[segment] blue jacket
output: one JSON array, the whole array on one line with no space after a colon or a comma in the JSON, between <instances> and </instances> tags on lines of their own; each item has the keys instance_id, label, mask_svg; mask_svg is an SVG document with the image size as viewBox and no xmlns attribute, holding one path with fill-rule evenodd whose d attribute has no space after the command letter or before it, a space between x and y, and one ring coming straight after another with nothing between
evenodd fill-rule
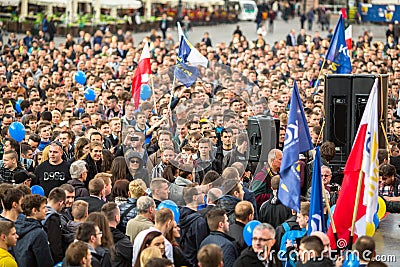
<instances>
[{"instance_id":1,"label":"blue jacket","mask_svg":"<svg viewBox=\"0 0 400 267\"><path fill-rule=\"evenodd\" d=\"M233 265L238 256L238 252L236 247L233 242L236 240L223 232L216 231L212 231L209 236L204 239L200 247L202 247L209 244L215 244L222 249L223 255L223 259L224 267L233 267Z\"/></svg>"},{"instance_id":2,"label":"blue jacket","mask_svg":"<svg viewBox=\"0 0 400 267\"><path fill-rule=\"evenodd\" d=\"M15 248L15 256L18 266L41 267L50 267L54 266L54 263L51 254L48 242L47 234L43 229L41 222L37 220L31 218L27 218L19 216L15 224L16 230L19 237L17 244Z\"/></svg>"},{"instance_id":3,"label":"blue jacket","mask_svg":"<svg viewBox=\"0 0 400 267\"><path fill-rule=\"evenodd\" d=\"M208 227L206 222L204 218L197 212L187 207L182 207L180 210L180 216L179 223L181 238L179 244L182 249L182 252L185 258L190 262L192 266L197 266L197 253L200 248L201 242L207 237L208 233Z\"/></svg>"}]
</instances>

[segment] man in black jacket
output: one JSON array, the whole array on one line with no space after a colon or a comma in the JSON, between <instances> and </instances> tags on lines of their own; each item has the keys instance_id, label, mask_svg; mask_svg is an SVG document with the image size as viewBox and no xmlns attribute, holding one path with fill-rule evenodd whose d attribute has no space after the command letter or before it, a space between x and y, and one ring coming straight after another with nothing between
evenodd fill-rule
<instances>
[{"instance_id":1,"label":"man in black jacket","mask_svg":"<svg viewBox=\"0 0 400 267\"><path fill-rule=\"evenodd\" d=\"M50 191L48 200L46 218L44 224L45 228L47 232L50 248L53 259L56 263L61 262L64 257L64 245L62 241L62 218L60 213L65 204L66 199L66 195L64 190L60 188L55 188Z\"/></svg>"},{"instance_id":2,"label":"man in black jacket","mask_svg":"<svg viewBox=\"0 0 400 267\"><path fill-rule=\"evenodd\" d=\"M207 221L210 231L210 235L203 240L200 247L210 244L217 244L222 249L223 255L223 262L225 267L232 267L235 261L238 256L238 252L236 247L233 243L235 239L228 235L229 227L228 218L224 210L218 208L210 210L207 214Z\"/></svg>"},{"instance_id":3,"label":"man in black jacket","mask_svg":"<svg viewBox=\"0 0 400 267\"><path fill-rule=\"evenodd\" d=\"M279 267L283 265L278 259L275 253L271 249L275 242L275 232L274 228L270 225L266 223L262 223L254 228L252 239L252 246L244 250L234 264L234 267L246 267L250 266L255 267L263 267L267 266L272 267Z\"/></svg>"},{"instance_id":4,"label":"man in black jacket","mask_svg":"<svg viewBox=\"0 0 400 267\"><path fill-rule=\"evenodd\" d=\"M19 237L14 251L16 260L19 266L42 267L52 267L54 264L50 250L47 235L42 226L41 221L46 219L46 198L39 195L28 195L24 197L22 204L22 210L26 217L22 216L19 216L15 224L16 229Z\"/></svg>"},{"instance_id":5,"label":"man in black jacket","mask_svg":"<svg viewBox=\"0 0 400 267\"><path fill-rule=\"evenodd\" d=\"M244 240L243 235L243 230L246 224L254 218L254 209L252 203L248 201L241 201L236 205L235 210L235 215L236 219L234 224L230 225L229 231L229 235L233 237L236 241L235 241L239 254L246 248L247 248L247 245Z\"/></svg>"},{"instance_id":6,"label":"man in black jacket","mask_svg":"<svg viewBox=\"0 0 400 267\"><path fill-rule=\"evenodd\" d=\"M112 261L112 266L127 267L132 265L133 246L129 239L126 235L116 228L120 221L120 211L116 203L111 202L104 205L101 210L103 214L107 217L109 224L110 229L113 236L114 243L115 249L115 255Z\"/></svg>"},{"instance_id":7,"label":"man in black jacket","mask_svg":"<svg viewBox=\"0 0 400 267\"><path fill-rule=\"evenodd\" d=\"M86 201L89 205L89 209L88 210L89 214L94 211L96 211L100 212L102 207L105 203L102 199L102 196L106 195L105 194L105 185L104 181L100 178L94 178L96 179L92 179L89 183L89 192L90 196L86 197L77 198L77 200L82 200Z\"/></svg>"},{"instance_id":8,"label":"man in black jacket","mask_svg":"<svg viewBox=\"0 0 400 267\"><path fill-rule=\"evenodd\" d=\"M85 222L81 224L80 224L77 231L76 235L76 239L84 242L88 244L89 250L92 256L91 259L91 266L94 267L102 267L101 263L103 259L103 258L100 254L96 252L96 248L100 247L101 243L102 233L97 225L93 222Z\"/></svg>"},{"instance_id":9,"label":"man in black jacket","mask_svg":"<svg viewBox=\"0 0 400 267\"><path fill-rule=\"evenodd\" d=\"M275 228L286 220L291 216L291 209L283 205L277 197L280 179L280 175L274 175L271 180L271 186L273 193L272 198L265 202L263 204L260 208L259 220L262 222L271 224Z\"/></svg>"},{"instance_id":10,"label":"man in black jacket","mask_svg":"<svg viewBox=\"0 0 400 267\"><path fill-rule=\"evenodd\" d=\"M198 206L204 202L204 195L196 186L191 188L187 188L184 192L184 199L187 205L187 206L181 208L180 213L179 225L181 229L181 239L179 244L182 249L183 254L187 260L191 263L191 266L197 266L197 259L196 255L201 243L208 234L208 229L207 224L204 218L197 212Z\"/></svg>"}]
</instances>

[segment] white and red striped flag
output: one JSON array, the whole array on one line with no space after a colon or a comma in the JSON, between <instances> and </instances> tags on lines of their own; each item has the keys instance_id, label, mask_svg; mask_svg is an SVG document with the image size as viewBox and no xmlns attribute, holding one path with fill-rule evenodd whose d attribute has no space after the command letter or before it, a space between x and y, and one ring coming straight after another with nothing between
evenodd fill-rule
<instances>
[{"instance_id":1,"label":"white and red striped flag","mask_svg":"<svg viewBox=\"0 0 400 267\"><path fill-rule=\"evenodd\" d=\"M351 25L347 27L345 31L345 38L346 44L348 48L349 52L352 48L352 25Z\"/></svg>"},{"instance_id":2,"label":"white and red striped flag","mask_svg":"<svg viewBox=\"0 0 400 267\"><path fill-rule=\"evenodd\" d=\"M144 84L148 84L149 76L151 73L150 56L148 43L146 42L144 45L140 59L134 76L132 80L132 94L134 101L135 109L138 109L140 100L141 86Z\"/></svg>"},{"instance_id":3,"label":"white and red striped flag","mask_svg":"<svg viewBox=\"0 0 400 267\"><path fill-rule=\"evenodd\" d=\"M331 226L327 233L331 241L331 246L334 250L338 247L342 249L348 246L350 240L349 235L352 224L353 211L358 205L355 223L355 235L353 241L358 237L364 235L372 235L375 229L373 222L373 216L377 209L379 172L378 161L378 104L378 79L376 79L372 89L360 123L354 143L344 169L344 177L341 189L333 217L336 227L338 238L337 243L334 237L333 229ZM358 203L355 203L359 178L362 174L360 197Z\"/></svg>"}]
</instances>

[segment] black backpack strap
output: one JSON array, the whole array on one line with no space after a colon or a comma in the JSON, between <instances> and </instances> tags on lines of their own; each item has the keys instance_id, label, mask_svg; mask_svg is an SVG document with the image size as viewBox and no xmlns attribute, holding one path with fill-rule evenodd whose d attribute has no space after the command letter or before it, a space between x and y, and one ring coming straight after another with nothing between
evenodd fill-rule
<instances>
[{"instance_id":1,"label":"black backpack strap","mask_svg":"<svg viewBox=\"0 0 400 267\"><path fill-rule=\"evenodd\" d=\"M125 216L134 208L137 206L134 204L133 204L123 212L120 216L120 221L122 221Z\"/></svg>"}]
</instances>

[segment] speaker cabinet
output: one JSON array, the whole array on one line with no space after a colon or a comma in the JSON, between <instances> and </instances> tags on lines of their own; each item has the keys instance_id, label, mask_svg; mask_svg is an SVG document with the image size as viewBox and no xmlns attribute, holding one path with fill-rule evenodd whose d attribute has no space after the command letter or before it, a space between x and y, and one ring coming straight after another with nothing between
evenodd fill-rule
<instances>
[{"instance_id":1,"label":"speaker cabinet","mask_svg":"<svg viewBox=\"0 0 400 267\"><path fill-rule=\"evenodd\" d=\"M332 75L327 75L325 81L325 104L326 120L324 132L324 139L335 143L336 149L336 156L332 163L345 163L349 154L361 120L370 93L376 77L379 79L378 90L378 115L380 119L379 124L379 144L380 148L386 148L381 122L386 131L387 113L387 99L388 75L352 75L334 74Z\"/></svg>"},{"instance_id":2,"label":"speaker cabinet","mask_svg":"<svg viewBox=\"0 0 400 267\"><path fill-rule=\"evenodd\" d=\"M267 162L268 156L269 151L277 146L279 134L279 120L275 120L274 118L265 116L256 116L248 118L248 128L249 150L249 162Z\"/></svg>"}]
</instances>

